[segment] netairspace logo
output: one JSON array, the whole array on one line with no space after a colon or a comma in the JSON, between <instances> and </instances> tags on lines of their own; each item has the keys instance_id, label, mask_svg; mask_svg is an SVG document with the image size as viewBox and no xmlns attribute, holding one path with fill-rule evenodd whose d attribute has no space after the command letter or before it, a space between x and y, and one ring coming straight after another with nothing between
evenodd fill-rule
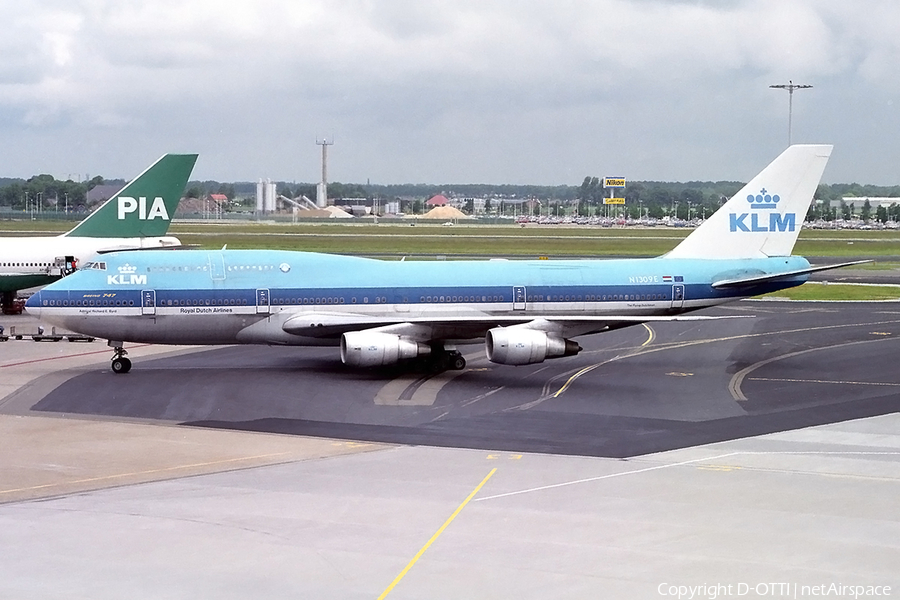
<instances>
[{"instance_id":1,"label":"netairspace logo","mask_svg":"<svg viewBox=\"0 0 900 600\"><path fill-rule=\"evenodd\" d=\"M729 213L729 228L731 232L763 232L778 231L783 232L787 231L792 232L796 230L796 213L781 214L777 212L770 212L767 224L764 214L759 212L748 212L746 213ZM750 205L749 211L777 210L781 198L778 194L770 195L764 187L758 195L749 194L746 199ZM750 217L749 223L745 220Z\"/></svg>"},{"instance_id":2,"label":"netairspace logo","mask_svg":"<svg viewBox=\"0 0 900 600\"><path fill-rule=\"evenodd\" d=\"M808 585L785 582L769 582L755 584L745 583L685 585L662 583L657 587L657 592L660 596L688 600L698 599L715 600L719 598L741 597L746 598L852 598L857 599L861 598L888 597L892 596L892 586L874 585L846 585L839 583Z\"/></svg>"}]
</instances>

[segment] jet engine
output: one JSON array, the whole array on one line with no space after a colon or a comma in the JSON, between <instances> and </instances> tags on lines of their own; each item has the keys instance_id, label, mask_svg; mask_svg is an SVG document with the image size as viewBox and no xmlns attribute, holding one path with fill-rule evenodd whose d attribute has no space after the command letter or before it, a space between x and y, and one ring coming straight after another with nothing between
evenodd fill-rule
<instances>
[{"instance_id":1,"label":"jet engine","mask_svg":"<svg viewBox=\"0 0 900 600\"><path fill-rule=\"evenodd\" d=\"M340 352L342 362L347 365L357 367L370 367L394 364L405 359L410 359L429 354L431 350L430 346L406 339L394 334L371 331L345 332L341 338Z\"/></svg>"},{"instance_id":2,"label":"jet engine","mask_svg":"<svg viewBox=\"0 0 900 600\"><path fill-rule=\"evenodd\" d=\"M575 355L582 350L578 342L551 335L543 331L523 328L506 328L498 327L488 331L485 340L486 355L491 362L508 365L518 365L533 364L542 362L547 358Z\"/></svg>"}]
</instances>

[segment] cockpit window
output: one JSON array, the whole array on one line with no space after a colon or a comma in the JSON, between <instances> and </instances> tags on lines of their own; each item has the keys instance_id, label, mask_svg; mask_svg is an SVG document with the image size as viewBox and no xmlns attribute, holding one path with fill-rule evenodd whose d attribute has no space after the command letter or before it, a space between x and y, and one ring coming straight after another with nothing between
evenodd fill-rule
<instances>
[{"instance_id":1,"label":"cockpit window","mask_svg":"<svg viewBox=\"0 0 900 600\"><path fill-rule=\"evenodd\" d=\"M108 265L104 262L96 261L91 262L87 262L82 268L84 270L92 269L97 270L106 270Z\"/></svg>"}]
</instances>

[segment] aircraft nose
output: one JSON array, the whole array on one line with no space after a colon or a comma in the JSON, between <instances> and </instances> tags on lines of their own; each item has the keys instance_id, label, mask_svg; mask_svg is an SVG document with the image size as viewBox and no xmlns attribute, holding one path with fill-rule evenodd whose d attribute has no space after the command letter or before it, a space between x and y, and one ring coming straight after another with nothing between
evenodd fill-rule
<instances>
[{"instance_id":1,"label":"aircraft nose","mask_svg":"<svg viewBox=\"0 0 900 600\"><path fill-rule=\"evenodd\" d=\"M26 302L25 307L27 312L32 315L36 317L40 317L42 302L41 292L39 291L31 296Z\"/></svg>"}]
</instances>

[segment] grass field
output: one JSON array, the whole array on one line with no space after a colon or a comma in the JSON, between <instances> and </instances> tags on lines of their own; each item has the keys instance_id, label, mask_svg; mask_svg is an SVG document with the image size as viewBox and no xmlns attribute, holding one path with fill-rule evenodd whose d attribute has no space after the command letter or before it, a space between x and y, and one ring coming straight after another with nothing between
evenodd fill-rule
<instances>
[{"instance_id":1,"label":"grass field","mask_svg":"<svg viewBox=\"0 0 900 600\"><path fill-rule=\"evenodd\" d=\"M837 284L831 283L827 284L811 282L798 287L780 291L761 297L782 298L793 300L863 301L882 300L900 300L900 286L880 285L869 285Z\"/></svg>"},{"instance_id":2,"label":"grass field","mask_svg":"<svg viewBox=\"0 0 900 600\"><path fill-rule=\"evenodd\" d=\"M658 256L672 248L692 230L664 228L634 229L588 227L493 225L455 225L451 227L419 222L415 227L404 224L340 223L307 224L233 223L216 224L199 221L175 221L170 231L185 243L202 248L259 248L332 252L363 255L428 256L444 255L479 256L555 257L578 256ZM900 256L900 231L838 231L802 230L795 250L795 254L818 257L877 256L892 257ZM58 234L70 228L70 223L45 221L2 221L0 225L0 235Z\"/></svg>"}]
</instances>

